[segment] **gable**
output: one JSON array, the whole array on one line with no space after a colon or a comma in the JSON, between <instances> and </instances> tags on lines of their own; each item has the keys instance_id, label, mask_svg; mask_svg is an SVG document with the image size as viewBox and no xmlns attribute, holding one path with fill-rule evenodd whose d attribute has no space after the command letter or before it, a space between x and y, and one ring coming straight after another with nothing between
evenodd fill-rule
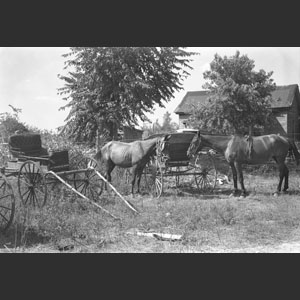
<instances>
[{"instance_id":1,"label":"gable","mask_svg":"<svg viewBox=\"0 0 300 300\"><path fill-rule=\"evenodd\" d=\"M298 85L296 84L292 84L294 85L281 86L277 86L275 91L272 92L272 100L271 107L273 108L277 108L290 107L293 103L294 98L296 94L297 88L298 90Z\"/></svg>"},{"instance_id":2,"label":"gable","mask_svg":"<svg viewBox=\"0 0 300 300\"><path fill-rule=\"evenodd\" d=\"M177 107L174 112L174 113L181 114L189 114L193 111L194 107L200 105L204 105L208 103L208 99L209 93L208 91L195 91L191 92L187 92L180 104Z\"/></svg>"}]
</instances>

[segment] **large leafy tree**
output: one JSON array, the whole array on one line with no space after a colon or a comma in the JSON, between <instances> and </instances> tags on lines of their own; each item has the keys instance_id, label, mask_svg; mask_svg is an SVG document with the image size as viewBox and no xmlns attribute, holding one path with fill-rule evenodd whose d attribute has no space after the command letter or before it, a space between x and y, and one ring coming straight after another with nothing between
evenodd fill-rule
<instances>
[{"instance_id":1,"label":"large leafy tree","mask_svg":"<svg viewBox=\"0 0 300 300\"><path fill-rule=\"evenodd\" d=\"M143 121L147 120L146 113L152 112L155 104L161 107L172 98L174 92L182 89L182 82L189 74L188 70L192 69L189 63L194 52L187 52L183 47L71 47L71 52L63 56L69 59L65 63L65 69L69 69L68 75L58 75L64 82L64 86L59 89L59 93L64 95L64 99L68 103L61 109L71 108L63 130L76 140L94 141L97 129L100 129L102 134L107 134L112 140L116 135L116 130L120 125L135 126L139 120Z\"/></svg>"},{"instance_id":2,"label":"large leafy tree","mask_svg":"<svg viewBox=\"0 0 300 300\"><path fill-rule=\"evenodd\" d=\"M210 132L227 133L245 133L251 130L258 130L268 125L272 122L270 105L271 92L277 87L271 78L273 71L267 73L263 70L255 71L254 69L255 65L253 60L249 59L247 55L241 55L238 50L233 56L229 57L215 54L214 59L210 65L210 70L204 72L204 78L208 81L204 84L203 88L209 91L208 103L204 105L199 104L195 109L189 121L189 125L196 127L201 128Z\"/></svg>"}]
</instances>

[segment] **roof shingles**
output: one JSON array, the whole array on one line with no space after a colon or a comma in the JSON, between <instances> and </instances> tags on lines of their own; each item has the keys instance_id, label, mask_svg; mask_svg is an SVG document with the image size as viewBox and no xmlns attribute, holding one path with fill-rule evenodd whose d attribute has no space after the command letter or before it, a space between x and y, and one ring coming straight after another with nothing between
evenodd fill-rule
<instances>
[{"instance_id":1,"label":"roof shingles","mask_svg":"<svg viewBox=\"0 0 300 300\"><path fill-rule=\"evenodd\" d=\"M209 92L203 90L201 91L197 91L187 92L181 102L177 107L174 112L178 114L191 114L194 107L199 105L203 105L207 104ZM273 100L271 106L272 108L291 107L296 91L298 88L298 84L293 84L291 85L281 86L277 86L275 91L272 92L272 98ZM300 101L300 99L297 100Z\"/></svg>"}]
</instances>

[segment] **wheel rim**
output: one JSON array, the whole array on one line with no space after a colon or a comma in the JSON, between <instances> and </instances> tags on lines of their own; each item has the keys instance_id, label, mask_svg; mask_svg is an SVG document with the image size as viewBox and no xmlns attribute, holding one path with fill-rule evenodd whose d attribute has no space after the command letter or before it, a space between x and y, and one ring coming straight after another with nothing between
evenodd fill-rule
<instances>
[{"instance_id":1,"label":"wheel rim","mask_svg":"<svg viewBox=\"0 0 300 300\"><path fill-rule=\"evenodd\" d=\"M156 159L154 163L148 163L146 167L145 168L145 184L148 189L153 197L158 198L162 195L163 189L163 179L162 168L160 163L158 159Z\"/></svg>"},{"instance_id":2,"label":"wheel rim","mask_svg":"<svg viewBox=\"0 0 300 300\"><path fill-rule=\"evenodd\" d=\"M97 169L98 164L97 164L96 160L95 160L91 158L84 158L78 162L78 168L81 169L85 169L89 167L93 168L91 169L81 173L75 173L74 176L74 186L76 190L85 196L95 201L99 200L99 198L103 191L104 185L104 183L94 171L93 169Z\"/></svg>"},{"instance_id":3,"label":"wheel rim","mask_svg":"<svg viewBox=\"0 0 300 300\"><path fill-rule=\"evenodd\" d=\"M45 179L42 173L40 168L34 161L29 161L22 164L19 171L18 180L18 187L19 195L24 206L31 206L36 207L36 206L40 208L44 206L46 202L47 194L47 189Z\"/></svg>"},{"instance_id":4,"label":"wheel rim","mask_svg":"<svg viewBox=\"0 0 300 300\"><path fill-rule=\"evenodd\" d=\"M215 188L217 180L217 171L216 171L214 159L208 154L203 155L199 154L195 161L195 180L197 187L199 191L211 191Z\"/></svg>"},{"instance_id":5,"label":"wheel rim","mask_svg":"<svg viewBox=\"0 0 300 300\"><path fill-rule=\"evenodd\" d=\"M5 232L10 226L13 220L15 211L15 199L12 188L6 177L1 175L0 180L0 227L3 232Z\"/></svg>"},{"instance_id":6,"label":"wheel rim","mask_svg":"<svg viewBox=\"0 0 300 300\"><path fill-rule=\"evenodd\" d=\"M182 169L178 166L177 165L175 173L176 174L175 177L175 182L176 188L178 188L180 184L180 176L177 174L176 173L179 173L181 170Z\"/></svg>"}]
</instances>

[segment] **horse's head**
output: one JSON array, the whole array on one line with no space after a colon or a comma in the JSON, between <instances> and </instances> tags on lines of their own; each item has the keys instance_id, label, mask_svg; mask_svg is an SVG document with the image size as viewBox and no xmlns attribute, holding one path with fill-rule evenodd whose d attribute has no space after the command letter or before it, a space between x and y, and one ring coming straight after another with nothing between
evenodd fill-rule
<instances>
[{"instance_id":1,"label":"horse's head","mask_svg":"<svg viewBox=\"0 0 300 300\"><path fill-rule=\"evenodd\" d=\"M193 138L187 151L187 155L190 159L191 158L201 149L201 140L200 129L195 135Z\"/></svg>"},{"instance_id":2,"label":"horse's head","mask_svg":"<svg viewBox=\"0 0 300 300\"><path fill-rule=\"evenodd\" d=\"M168 142L171 137L171 135L169 134L161 138L158 138L156 145L156 152L158 156L167 157L169 157L169 151L168 153L169 148L169 144Z\"/></svg>"}]
</instances>

